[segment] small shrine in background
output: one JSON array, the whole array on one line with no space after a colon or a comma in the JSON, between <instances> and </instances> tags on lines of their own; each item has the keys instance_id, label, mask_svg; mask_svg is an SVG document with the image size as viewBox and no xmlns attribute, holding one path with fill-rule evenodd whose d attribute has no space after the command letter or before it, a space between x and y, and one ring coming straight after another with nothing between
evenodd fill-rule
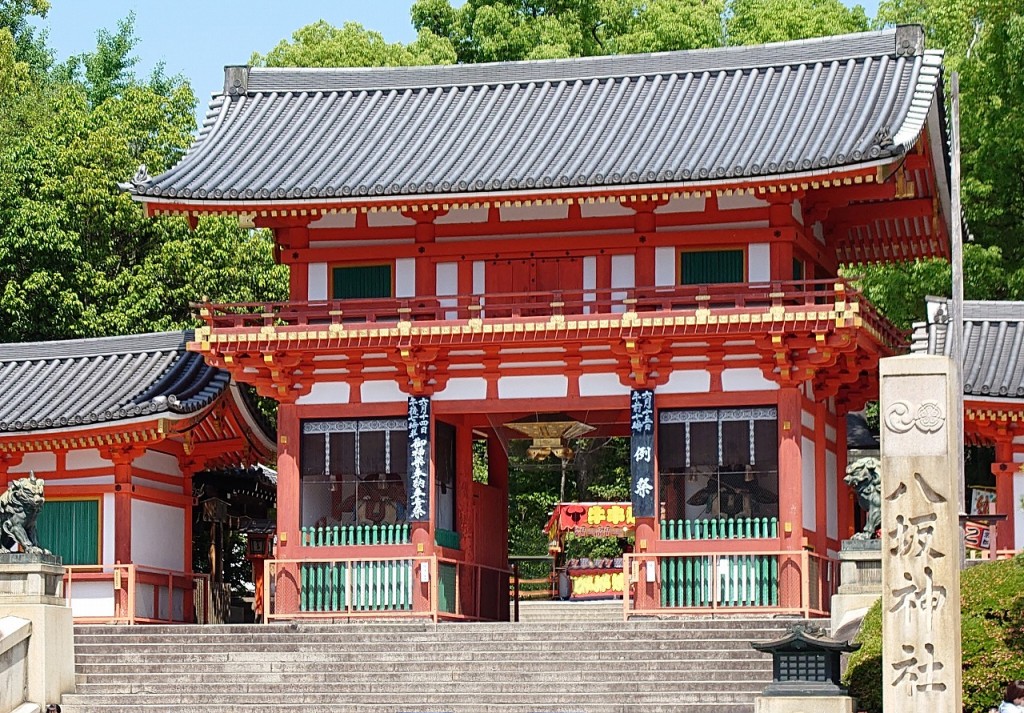
<instances>
[{"instance_id":1,"label":"small shrine in background","mask_svg":"<svg viewBox=\"0 0 1024 713\"><path fill-rule=\"evenodd\" d=\"M273 462L276 446L252 403L225 371L210 366L184 347L195 337L191 330L130 336L0 345L0 483L4 486L32 471L46 482L46 503L37 522L39 543L60 557L68 572L64 585L76 622L208 621L227 612L220 576L194 572L193 547L196 523L228 522L235 483L215 500L197 484L207 472Z\"/></svg>"},{"instance_id":2,"label":"small shrine in background","mask_svg":"<svg viewBox=\"0 0 1024 713\"><path fill-rule=\"evenodd\" d=\"M583 503L557 503L544 529L549 538L549 553L554 557L559 597L572 599L621 597L626 590L622 554L633 549L630 543L636 525L632 504L628 502L587 502ZM566 536L609 538L617 542L618 555L613 557L580 557L566 558Z\"/></svg>"}]
</instances>

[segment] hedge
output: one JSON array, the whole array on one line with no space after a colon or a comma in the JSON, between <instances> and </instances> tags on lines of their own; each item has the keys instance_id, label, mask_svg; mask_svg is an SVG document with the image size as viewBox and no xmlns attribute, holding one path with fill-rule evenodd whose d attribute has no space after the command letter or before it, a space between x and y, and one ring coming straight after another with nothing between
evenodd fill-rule
<instances>
[{"instance_id":1,"label":"hedge","mask_svg":"<svg viewBox=\"0 0 1024 713\"><path fill-rule=\"evenodd\" d=\"M1024 679L1024 555L1013 559L975 565L964 571L961 578L961 605L963 672L963 700L965 713L984 713L999 705L1008 680ZM861 649L852 655L844 678L852 695L858 699L858 709L870 713L882 713L881 607L878 601L869 611L855 640L862 644Z\"/></svg>"}]
</instances>

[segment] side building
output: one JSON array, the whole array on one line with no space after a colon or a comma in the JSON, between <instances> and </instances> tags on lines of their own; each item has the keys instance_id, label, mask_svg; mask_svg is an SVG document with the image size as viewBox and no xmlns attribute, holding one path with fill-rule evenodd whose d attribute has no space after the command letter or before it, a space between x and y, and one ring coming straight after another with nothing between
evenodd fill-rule
<instances>
[{"instance_id":1,"label":"side building","mask_svg":"<svg viewBox=\"0 0 1024 713\"><path fill-rule=\"evenodd\" d=\"M208 579L193 574L193 477L204 471L269 462L274 458L274 444L252 406L225 371L208 366L199 355L186 351L186 344L195 338L191 330L146 335L0 345L0 482L4 486L33 472L45 481L45 503L37 525L40 544L61 557L71 573L65 583L76 621L192 621L195 603L202 609L210 599Z\"/></svg>"},{"instance_id":2,"label":"side building","mask_svg":"<svg viewBox=\"0 0 1024 713\"><path fill-rule=\"evenodd\" d=\"M995 515L1005 516L1005 520L996 523L996 549L1005 552L1024 550L1024 358L1021 353L1024 342L1024 302L965 301L963 323L964 434L967 445L993 448L993 461L990 467L995 483ZM914 325L912 350L924 353L950 356L950 303L944 298L927 298L926 322Z\"/></svg>"},{"instance_id":3,"label":"side building","mask_svg":"<svg viewBox=\"0 0 1024 713\"><path fill-rule=\"evenodd\" d=\"M536 457L564 454L568 438L629 436L636 547L626 564L633 612L754 611L824 613L835 581L833 555L854 527L853 500L840 476L846 461L846 415L877 395L877 360L905 349L905 340L838 271L840 264L948 256L949 199L939 52L925 50L921 27L902 27L878 32L752 47L534 62L376 69L270 69L229 66L196 143L175 168L124 186L152 215L233 215L242 225L269 228L291 273L291 301L272 304L205 304L192 350L279 403L278 559L269 563L275 595L268 617L415 616L494 619L507 608L508 441L527 438Z\"/></svg>"}]
</instances>

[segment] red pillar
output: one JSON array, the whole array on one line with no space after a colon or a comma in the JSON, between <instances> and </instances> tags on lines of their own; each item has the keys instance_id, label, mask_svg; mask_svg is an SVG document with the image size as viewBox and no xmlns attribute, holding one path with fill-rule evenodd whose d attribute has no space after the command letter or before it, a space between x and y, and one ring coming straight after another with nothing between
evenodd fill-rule
<instances>
[{"instance_id":1,"label":"red pillar","mask_svg":"<svg viewBox=\"0 0 1024 713\"><path fill-rule=\"evenodd\" d=\"M998 550L1013 549L1015 545L1015 536L1013 479L1019 468L1018 464L1013 462L1013 445L1010 439L997 442L995 450L995 462L992 466L992 471L995 476L996 484L996 514L1007 514L1007 519L996 525L996 543Z\"/></svg>"},{"instance_id":2,"label":"red pillar","mask_svg":"<svg viewBox=\"0 0 1024 713\"><path fill-rule=\"evenodd\" d=\"M108 455L114 466L114 564L132 564L131 538L132 532L132 461L140 454L131 448L112 450ZM133 612L129 612L129 579L126 571L121 571L121 586L115 594L115 616L132 616Z\"/></svg>"},{"instance_id":3,"label":"red pillar","mask_svg":"<svg viewBox=\"0 0 1024 713\"><path fill-rule=\"evenodd\" d=\"M277 559L291 559L300 557L301 482L299 464L301 437L301 428L296 406L292 404L281 403L278 410L278 435L277 532L278 542L276 554ZM299 572L295 566L279 566L275 574L276 594L271 613L276 614L292 613L299 610Z\"/></svg>"},{"instance_id":4,"label":"red pillar","mask_svg":"<svg viewBox=\"0 0 1024 713\"><path fill-rule=\"evenodd\" d=\"M837 474L837 539L841 542L852 537L855 531L854 526L854 495L852 490L844 481L845 471L848 459L846 414L841 409L836 421L836 448Z\"/></svg>"},{"instance_id":5,"label":"red pillar","mask_svg":"<svg viewBox=\"0 0 1024 713\"><path fill-rule=\"evenodd\" d=\"M780 389L778 399L779 469L779 525L781 550L797 552L802 551L803 541L801 420L802 394L798 388L790 386ZM782 556L779 563L780 606L797 608L802 602L803 573L800 558Z\"/></svg>"},{"instance_id":6,"label":"red pillar","mask_svg":"<svg viewBox=\"0 0 1024 713\"><path fill-rule=\"evenodd\" d=\"M476 563L474 518L473 507L473 471L472 428L464 421L456 426L455 483L456 513L456 528L460 535L460 547L466 562ZM461 609L464 613L477 615L476 606L476 570L467 568L460 579L460 589Z\"/></svg>"}]
</instances>

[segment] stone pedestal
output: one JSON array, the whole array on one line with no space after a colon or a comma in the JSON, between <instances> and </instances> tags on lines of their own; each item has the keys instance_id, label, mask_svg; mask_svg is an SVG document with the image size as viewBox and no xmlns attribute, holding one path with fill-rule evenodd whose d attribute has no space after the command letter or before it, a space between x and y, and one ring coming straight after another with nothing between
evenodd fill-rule
<instances>
[{"instance_id":1,"label":"stone pedestal","mask_svg":"<svg viewBox=\"0 0 1024 713\"><path fill-rule=\"evenodd\" d=\"M814 697L802 696L760 696L755 699L755 713L854 713L854 705L855 699L849 696L818 696Z\"/></svg>"},{"instance_id":2,"label":"stone pedestal","mask_svg":"<svg viewBox=\"0 0 1024 713\"><path fill-rule=\"evenodd\" d=\"M869 609L882 594L881 540L847 540L842 543L839 555L840 567L840 586L831 603L831 631L834 638L841 640L849 640L856 632L863 617Z\"/></svg>"},{"instance_id":3,"label":"stone pedestal","mask_svg":"<svg viewBox=\"0 0 1024 713\"><path fill-rule=\"evenodd\" d=\"M0 553L0 617L13 616L32 621L27 660L28 670L27 700L43 709L50 703L59 703L62 694L73 692L75 687L74 668L73 625L71 609L64 602L61 587L64 570L60 558L50 555L18 554Z\"/></svg>"}]
</instances>

